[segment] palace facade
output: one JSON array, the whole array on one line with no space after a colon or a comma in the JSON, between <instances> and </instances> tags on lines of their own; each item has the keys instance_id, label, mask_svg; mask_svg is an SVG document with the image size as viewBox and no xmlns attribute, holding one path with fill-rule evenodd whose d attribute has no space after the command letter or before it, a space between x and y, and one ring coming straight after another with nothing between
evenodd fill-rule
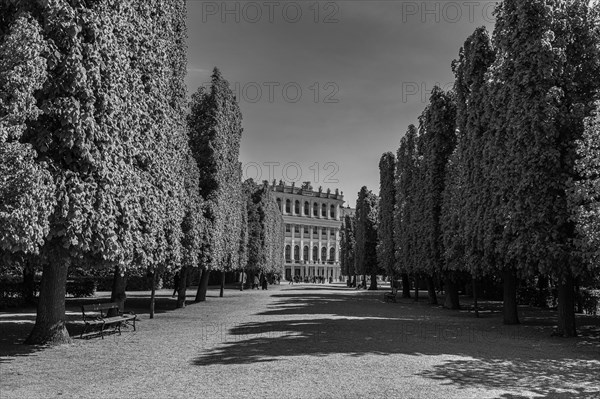
<instances>
[{"instance_id":1,"label":"palace facade","mask_svg":"<svg viewBox=\"0 0 600 399\"><path fill-rule=\"evenodd\" d=\"M272 190L277 204L282 213L285 225L284 266L284 276L287 281L296 276L301 279L323 276L326 280L337 281L341 280L340 257L340 230L343 219L346 213L353 213L353 209L343 207L343 194L336 189L333 193L328 188L325 192L320 188L315 192L307 181L300 187L284 184L281 180L277 186L273 182Z\"/></svg>"}]
</instances>

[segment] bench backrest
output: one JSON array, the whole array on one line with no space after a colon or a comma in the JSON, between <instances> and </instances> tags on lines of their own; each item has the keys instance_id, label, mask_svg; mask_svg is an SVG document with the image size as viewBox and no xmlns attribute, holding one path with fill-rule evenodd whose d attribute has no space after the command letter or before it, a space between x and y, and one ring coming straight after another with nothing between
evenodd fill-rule
<instances>
[{"instance_id":1,"label":"bench backrest","mask_svg":"<svg viewBox=\"0 0 600 399\"><path fill-rule=\"evenodd\" d=\"M88 305L82 305L82 310L84 313L87 312L99 311L101 312L112 309L117 308L118 310L119 306L118 303L111 303L92 304Z\"/></svg>"}]
</instances>

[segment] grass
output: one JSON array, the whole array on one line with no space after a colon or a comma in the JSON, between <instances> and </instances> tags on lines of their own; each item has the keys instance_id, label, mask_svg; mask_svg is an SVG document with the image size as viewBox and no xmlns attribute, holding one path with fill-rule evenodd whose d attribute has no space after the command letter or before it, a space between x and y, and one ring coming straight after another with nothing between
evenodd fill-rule
<instances>
[{"instance_id":1,"label":"grass","mask_svg":"<svg viewBox=\"0 0 600 399\"><path fill-rule=\"evenodd\" d=\"M263 291L226 289L224 298L219 298L217 288L210 289L205 302L174 310L175 302L168 290L157 291L157 313L154 319L148 318L149 292L129 293L126 308L140 314L139 331L86 340L75 339L73 344L52 348L19 346L35 320L34 308L0 313L0 342L0 398L45 398L50 397L133 398L196 397L208 398L249 397L297 398L382 397L434 398L600 397L600 317L578 316L580 337L569 339L551 337L557 312L524 307L520 308L521 326L501 325L501 302L480 302L484 308L478 320L469 310L452 311L407 299L399 299L397 303L383 303L383 291L350 290L341 285L282 284ZM76 332L81 320L79 306L83 302L108 300L108 293L99 293L97 298L67 300L70 331ZM461 297L464 308L468 310L469 300ZM192 300L196 291L190 290L188 299Z\"/></svg>"}]
</instances>

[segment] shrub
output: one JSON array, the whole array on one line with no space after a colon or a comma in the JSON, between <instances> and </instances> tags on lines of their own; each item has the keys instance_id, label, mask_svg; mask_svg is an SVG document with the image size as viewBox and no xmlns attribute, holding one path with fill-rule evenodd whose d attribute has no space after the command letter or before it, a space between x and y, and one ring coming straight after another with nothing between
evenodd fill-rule
<instances>
[{"instance_id":1,"label":"shrub","mask_svg":"<svg viewBox=\"0 0 600 399\"><path fill-rule=\"evenodd\" d=\"M67 281L66 288L66 294L78 298L94 296L96 289L96 285L94 280L86 279L78 280Z\"/></svg>"}]
</instances>

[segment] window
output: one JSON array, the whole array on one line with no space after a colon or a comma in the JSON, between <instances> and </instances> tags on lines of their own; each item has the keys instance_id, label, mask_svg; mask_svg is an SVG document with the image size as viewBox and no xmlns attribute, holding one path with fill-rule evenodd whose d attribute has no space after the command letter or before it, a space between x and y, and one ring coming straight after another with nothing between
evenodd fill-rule
<instances>
[{"instance_id":1,"label":"window","mask_svg":"<svg viewBox=\"0 0 600 399\"><path fill-rule=\"evenodd\" d=\"M308 246L304 246L304 248L303 259L306 261L310 260L309 259L309 248Z\"/></svg>"},{"instance_id":2,"label":"window","mask_svg":"<svg viewBox=\"0 0 600 399\"><path fill-rule=\"evenodd\" d=\"M301 214L300 213L300 201L296 200L295 202L294 209L294 213L297 215Z\"/></svg>"},{"instance_id":3,"label":"window","mask_svg":"<svg viewBox=\"0 0 600 399\"><path fill-rule=\"evenodd\" d=\"M322 204L322 209L321 216L323 217L327 217L327 206L326 204Z\"/></svg>"},{"instance_id":4,"label":"window","mask_svg":"<svg viewBox=\"0 0 600 399\"><path fill-rule=\"evenodd\" d=\"M335 229L331 229L330 231L330 235L331 237L335 237Z\"/></svg>"},{"instance_id":5,"label":"window","mask_svg":"<svg viewBox=\"0 0 600 399\"><path fill-rule=\"evenodd\" d=\"M285 248L285 257L287 262L289 262L291 259L291 246L287 245Z\"/></svg>"},{"instance_id":6,"label":"window","mask_svg":"<svg viewBox=\"0 0 600 399\"><path fill-rule=\"evenodd\" d=\"M295 261L299 261L300 251L300 249L298 245L297 244L294 248L294 259Z\"/></svg>"},{"instance_id":7,"label":"window","mask_svg":"<svg viewBox=\"0 0 600 399\"><path fill-rule=\"evenodd\" d=\"M318 204L315 202L313 205L313 215L314 217L318 217Z\"/></svg>"},{"instance_id":8,"label":"window","mask_svg":"<svg viewBox=\"0 0 600 399\"><path fill-rule=\"evenodd\" d=\"M289 199L286 199L286 202L285 211L287 214L291 213L291 203Z\"/></svg>"},{"instance_id":9,"label":"window","mask_svg":"<svg viewBox=\"0 0 600 399\"><path fill-rule=\"evenodd\" d=\"M327 249L326 247L322 247L321 252L321 260L322 262L326 261L327 257Z\"/></svg>"},{"instance_id":10,"label":"window","mask_svg":"<svg viewBox=\"0 0 600 399\"><path fill-rule=\"evenodd\" d=\"M289 232L287 233L291 232L291 228L289 224L286 224L286 232Z\"/></svg>"},{"instance_id":11,"label":"window","mask_svg":"<svg viewBox=\"0 0 600 399\"><path fill-rule=\"evenodd\" d=\"M282 211L281 198L277 198L277 204L279 208L280 211Z\"/></svg>"},{"instance_id":12,"label":"window","mask_svg":"<svg viewBox=\"0 0 600 399\"><path fill-rule=\"evenodd\" d=\"M317 227L313 227L313 235L318 235L318 232Z\"/></svg>"},{"instance_id":13,"label":"window","mask_svg":"<svg viewBox=\"0 0 600 399\"><path fill-rule=\"evenodd\" d=\"M304 206L304 215L306 216L310 216L310 205L308 201L305 201Z\"/></svg>"},{"instance_id":14,"label":"window","mask_svg":"<svg viewBox=\"0 0 600 399\"><path fill-rule=\"evenodd\" d=\"M335 210L335 205L332 204L330 207L330 216L331 218L335 218L336 217L335 212L336 208Z\"/></svg>"},{"instance_id":15,"label":"window","mask_svg":"<svg viewBox=\"0 0 600 399\"><path fill-rule=\"evenodd\" d=\"M326 236L326 228L322 228L321 232L322 236Z\"/></svg>"},{"instance_id":16,"label":"window","mask_svg":"<svg viewBox=\"0 0 600 399\"><path fill-rule=\"evenodd\" d=\"M294 227L294 231L295 233L299 233L299 225L295 225Z\"/></svg>"},{"instance_id":17,"label":"window","mask_svg":"<svg viewBox=\"0 0 600 399\"><path fill-rule=\"evenodd\" d=\"M334 261L335 259L335 249L333 246L331 249L330 247L329 255L329 259L330 261Z\"/></svg>"},{"instance_id":18,"label":"window","mask_svg":"<svg viewBox=\"0 0 600 399\"><path fill-rule=\"evenodd\" d=\"M309 234L309 228L308 226L304 226L304 234Z\"/></svg>"},{"instance_id":19,"label":"window","mask_svg":"<svg viewBox=\"0 0 600 399\"><path fill-rule=\"evenodd\" d=\"M319 247L315 246L313 248L313 261L316 262L318 261L318 248Z\"/></svg>"}]
</instances>

